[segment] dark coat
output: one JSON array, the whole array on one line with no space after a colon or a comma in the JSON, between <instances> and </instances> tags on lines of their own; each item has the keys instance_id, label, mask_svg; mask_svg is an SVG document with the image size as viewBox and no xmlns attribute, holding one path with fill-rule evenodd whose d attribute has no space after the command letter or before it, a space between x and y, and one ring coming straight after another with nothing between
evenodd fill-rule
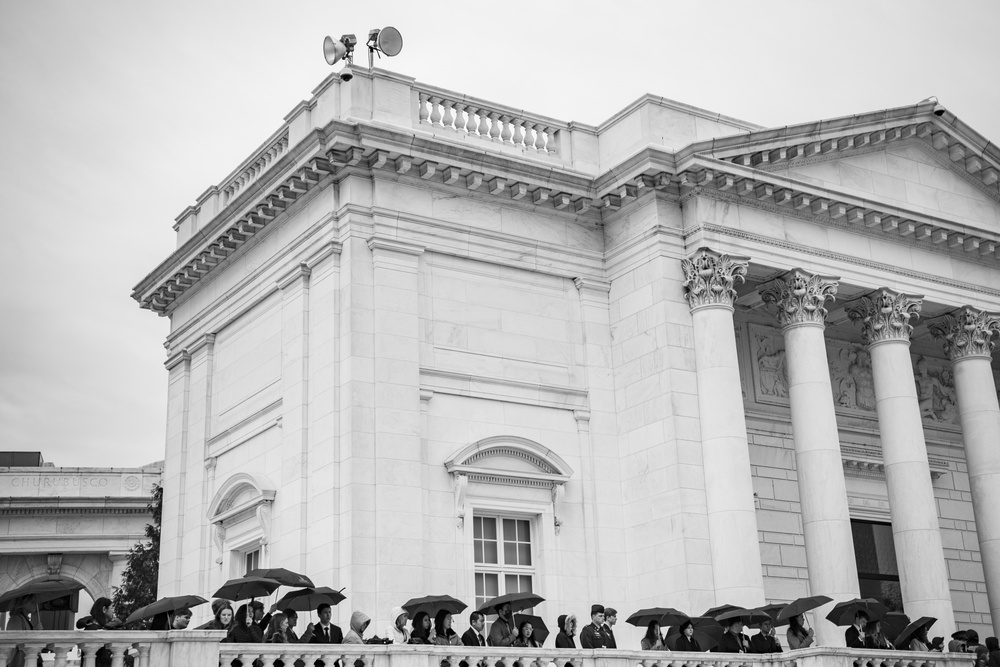
<instances>
[{"instance_id":1,"label":"dark coat","mask_svg":"<svg viewBox=\"0 0 1000 667\"><path fill-rule=\"evenodd\" d=\"M731 633L727 631L723 633L719 643L713 652L724 653L744 653L748 651L749 645L746 635L741 634L739 639Z\"/></svg>"},{"instance_id":2,"label":"dark coat","mask_svg":"<svg viewBox=\"0 0 1000 667\"><path fill-rule=\"evenodd\" d=\"M682 633L675 642L674 650L684 652L702 652L703 650L697 640L693 636L690 640L685 636Z\"/></svg>"},{"instance_id":3,"label":"dark coat","mask_svg":"<svg viewBox=\"0 0 1000 667\"><path fill-rule=\"evenodd\" d=\"M592 623L581 629L580 636L581 648L588 649L608 648L608 638L602 628Z\"/></svg>"},{"instance_id":4,"label":"dark coat","mask_svg":"<svg viewBox=\"0 0 1000 667\"><path fill-rule=\"evenodd\" d=\"M617 648L616 640L614 635L613 630L610 625L604 624L602 627L602 631L604 632L606 639L606 644L607 648Z\"/></svg>"},{"instance_id":5,"label":"dark coat","mask_svg":"<svg viewBox=\"0 0 1000 667\"><path fill-rule=\"evenodd\" d=\"M487 639L488 645L493 646L510 646L516 635L516 629L512 628L510 624L498 617L492 624L489 635Z\"/></svg>"},{"instance_id":6,"label":"dark coat","mask_svg":"<svg viewBox=\"0 0 1000 667\"><path fill-rule=\"evenodd\" d=\"M464 646L485 646L485 640L475 629L470 627L462 636L462 642ZM480 643L481 637L483 641Z\"/></svg>"},{"instance_id":7,"label":"dark coat","mask_svg":"<svg viewBox=\"0 0 1000 667\"><path fill-rule=\"evenodd\" d=\"M567 635L565 631L561 631L556 635L555 646L557 648L569 648L573 649L577 648L573 637Z\"/></svg>"},{"instance_id":8,"label":"dark coat","mask_svg":"<svg viewBox=\"0 0 1000 667\"><path fill-rule=\"evenodd\" d=\"M762 654L767 653L778 653L782 652L782 648L775 637L766 637L759 633L750 638L750 652Z\"/></svg>"},{"instance_id":9,"label":"dark coat","mask_svg":"<svg viewBox=\"0 0 1000 667\"><path fill-rule=\"evenodd\" d=\"M864 639L864 635L858 631L856 626L852 625L846 630L845 635L846 646L850 648L865 648Z\"/></svg>"},{"instance_id":10,"label":"dark coat","mask_svg":"<svg viewBox=\"0 0 1000 667\"><path fill-rule=\"evenodd\" d=\"M316 624L314 627L313 635L308 643L325 644L343 644L343 634L340 628L332 622L329 627L330 637L326 636L322 625Z\"/></svg>"}]
</instances>

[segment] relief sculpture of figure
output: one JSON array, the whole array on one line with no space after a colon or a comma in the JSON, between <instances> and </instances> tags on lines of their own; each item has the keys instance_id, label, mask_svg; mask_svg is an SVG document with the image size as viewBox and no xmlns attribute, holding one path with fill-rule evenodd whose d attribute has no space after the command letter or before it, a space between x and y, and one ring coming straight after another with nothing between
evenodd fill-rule
<instances>
[{"instance_id":1,"label":"relief sculpture of figure","mask_svg":"<svg viewBox=\"0 0 1000 667\"><path fill-rule=\"evenodd\" d=\"M949 418L954 419L952 415L956 410L948 408L948 404L955 404L952 398L953 388L946 385L942 380L931 373L926 359L921 356L917 361L915 379L917 390L919 407L922 418L938 421L946 420L945 414L949 413Z\"/></svg>"},{"instance_id":2,"label":"relief sculpture of figure","mask_svg":"<svg viewBox=\"0 0 1000 667\"><path fill-rule=\"evenodd\" d=\"M787 382L787 374L785 364L785 350L773 351L773 340L772 336L757 335L756 337L759 347L757 355L760 389L763 394L784 398L788 397Z\"/></svg>"},{"instance_id":3,"label":"relief sculpture of figure","mask_svg":"<svg viewBox=\"0 0 1000 667\"><path fill-rule=\"evenodd\" d=\"M868 351L860 348L852 357L849 371L856 383L856 403L858 408L869 411L875 410L876 404L873 374L870 355Z\"/></svg>"}]
</instances>

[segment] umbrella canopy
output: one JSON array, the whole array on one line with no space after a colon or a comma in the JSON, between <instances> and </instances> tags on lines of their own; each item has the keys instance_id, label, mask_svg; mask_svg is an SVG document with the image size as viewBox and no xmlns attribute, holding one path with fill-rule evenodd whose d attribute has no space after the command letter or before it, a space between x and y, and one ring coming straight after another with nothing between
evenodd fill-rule
<instances>
[{"instance_id":1,"label":"umbrella canopy","mask_svg":"<svg viewBox=\"0 0 1000 667\"><path fill-rule=\"evenodd\" d=\"M658 621L662 627L681 624L687 620L689 620L689 616L673 608L653 607L638 610L629 617L626 622L640 628L647 628L650 621Z\"/></svg>"},{"instance_id":2,"label":"umbrella canopy","mask_svg":"<svg viewBox=\"0 0 1000 667\"><path fill-rule=\"evenodd\" d=\"M857 612L862 611L867 615L869 620L881 620L889 611L887 607L877 600L870 598L861 599L857 598L852 600L838 603L826 617L830 621L839 626L853 625Z\"/></svg>"},{"instance_id":3,"label":"umbrella canopy","mask_svg":"<svg viewBox=\"0 0 1000 667\"><path fill-rule=\"evenodd\" d=\"M483 603L477 611L488 615L495 614L495 607L510 603L512 613L533 607L545 601L545 599L536 594L528 592L519 592L517 593L511 593L490 599Z\"/></svg>"},{"instance_id":4,"label":"umbrella canopy","mask_svg":"<svg viewBox=\"0 0 1000 667\"><path fill-rule=\"evenodd\" d=\"M833 601L830 597L820 595L815 596L799 598L786 605L778 615L776 620L786 622L792 617L800 615Z\"/></svg>"},{"instance_id":5,"label":"umbrella canopy","mask_svg":"<svg viewBox=\"0 0 1000 667\"><path fill-rule=\"evenodd\" d=\"M716 647L721 639L724 629L714 618L708 617L695 617L690 619L694 628L693 638L697 641L703 651L708 651ZM670 650L675 650L676 641L680 635L680 626L682 623L669 629L665 638L665 642Z\"/></svg>"},{"instance_id":6,"label":"umbrella canopy","mask_svg":"<svg viewBox=\"0 0 1000 667\"><path fill-rule=\"evenodd\" d=\"M531 624L533 631L532 636L541 646L550 633L544 622L540 617L532 615L524 615L518 614L513 617L515 627L520 628L522 623L527 622Z\"/></svg>"},{"instance_id":7,"label":"umbrella canopy","mask_svg":"<svg viewBox=\"0 0 1000 667\"><path fill-rule=\"evenodd\" d=\"M47 601L56 599L83 589L83 585L68 579L52 579L32 582L6 592L0 596L0 612L9 612L13 610L15 602L20 598L30 595L34 598L28 603L33 606Z\"/></svg>"},{"instance_id":8,"label":"umbrella canopy","mask_svg":"<svg viewBox=\"0 0 1000 667\"><path fill-rule=\"evenodd\" d=\"M725 612L740 608L736 605L724 604L719 606L713 607L705 611L701 616L713 618Z\"/></svg>"},{"instance_id":9,"label":"umbrella canopy","mask_svg":"<svg viewBox=\"0 0 1000 667\"><path fill-rule=\"evenodd\" d=\"M885 637L890 638L898 637L910 623L910 618L905 614L901 612L890 612L881 619L881 629Z\"/></svg>"},{"instance_id":10,"label":"umbrella canopy","mask_svg":"<svg viewBox=\"0 0 1000 667\"><path fill-rule=\"evenodd\" d=\"M277 603L278 610L291 609L298 611L310 611L315 609L321 604L329 604L333 607L346 598L341 592L326 587L306 588L286 593Z\"/></svg>"},{"instance_id":11,"label":"umbrella canopy","mask_svg":"<svg viewBox=\"0 0 1000 667\"><path fill-rule=\"evenodd\" d=\"M736 619L740 619L744 625L750 625L764 621L772 620L770 615L757 609L735 608L719 614L715 618L720 624L724 626Z\"/></svg>"},{"instance_id":12,"label":"umbrella canopy","mask_svg":"<svg viewBox=\"0 0 1000 667\"><path fill-rule=\"evenodd\" d=\"M410 599L401 606L407 613L408 619L413 619L419 612L424 612L433 617L437 611L443 609L452 614L458 614L467 608L467 604L449 595L430 595Z\"/></svg>"},{"instance_id":13,"label":"umbrella canopy","mask_svg":"<svg viewBox=\"0 0 1000 667\"><path fill-rule=\"evenodd\" d=\"M307 576L282 568L259 568L248 572L246 576L251 577L261 577L276 580L281 586L290 586L315 588L315 586L312 580Z\"/></svg>"},{"instance_id":14,"label":"umbrella canopy","mask_svg":"<svg viewBox=\"0 0 1000 667\"><path fill-rule=\"evenodd\" d=\"M762 612L768 615L774 626L783 625L788 624L787 620L780 622L777 619L780 612L785 608L786 604L776 603L772 603L755 609L750 611ZM754 626L759 627L759 624L764 621L757 621Z\"/></svg>"},{"instance_id":15,"label":"umbrella canopy","mask_svg":"<svg viewBox=\"0 0 1000 667\"><path fill-rule=\"evenodd\" d=\"M208 601L200 596L192 595L184 596L166 597L136 610L126 619L126 623L130 623L155 616L160 613L174 612L181 609L194 607L205 603Z\"/></svg>"},{"instance_id":16,"label":"umbrella canopy","mask_svg":"<svg viewBox=\"0 0 1000 667\"><path fill-rule=\"evenodd\" d=\"M909 646L911 641L918 630L924 627L929 628L935 623L937 619L933 617L922 617L907 625L905 629L897 636L894 645L898 650L909 650Z\"/></svg>"},{"instance_id":17,"label":"umbrella canopy","mask_svg":"<svg viewBox=\"0 0 1000 667\"><path fill-rule=\"evenodd\" d=\"M268 578L251 576L228 580L219 590L214 593L214 597L235 601L251 598L267 596L282 585L277 581Z\"/></svg>"}]
</instances>

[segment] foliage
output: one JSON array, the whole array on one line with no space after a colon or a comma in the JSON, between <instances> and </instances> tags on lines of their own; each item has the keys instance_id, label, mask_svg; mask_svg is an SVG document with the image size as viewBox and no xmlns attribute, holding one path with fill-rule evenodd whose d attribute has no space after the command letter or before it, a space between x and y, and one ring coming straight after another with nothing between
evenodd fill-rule
<instances>
[{"instance_id":1,"label":"foliage","mask_svg":"<svg viewBox=\"0 0 1000 667\"><path fill-rule=\"evenodd\" d=\"M146 525L145 536L148 541L138 543L128 552L126 568L123 573L121 586L116 586L112 601L115 614L123 622L135 610L156 601L157 594L162 506L162 488L157 485L147 506L152 517L152 523Z\"/></svg>"}]
</instances>

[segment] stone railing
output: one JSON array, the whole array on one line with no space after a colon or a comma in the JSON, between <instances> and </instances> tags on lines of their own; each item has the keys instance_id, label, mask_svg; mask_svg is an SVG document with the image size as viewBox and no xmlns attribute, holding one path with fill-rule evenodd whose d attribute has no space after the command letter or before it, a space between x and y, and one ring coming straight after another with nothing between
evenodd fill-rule
<instances>
[{"instance_id":1,"label":"stone railing","mask_svg":"<svg viewBox=\"0 0 1000 667\"><path fill-rule=\"evenodd\" d=\"M540 648L427 646L407 645L237 644L221 643L222 631L138 632L118 631L86 632L54 631L50 632L0 632L0 667L6 667L16 648L23 650L27 658L25 664L33 667L40 652L44 661L59 667L74 665L93 667L97 650L106 647L112 654L112 667L124 667L127 654L133 667L231 667L236 660L246 667L256 664L273 667L277 661L291 667L300 660L308 667L319 661L330 667L338 660L343 667L443 667L615 667L972 667L975 657L970 654L864 650L818 647L777 654L734 654Z\"/></svg>"},{"instance_id":2,"label":"stone railing","mask_svg":"<svg viewBox=\"0 0 1000 667\"><path fill-rule=\"evenodd\" d=\"M235 174L228 178L220 189L223 194L223 205L226 205L249 185L256 181L275 162L289 149L289 136L287 128L268 142L236 170Z\"/></svg>"},{"instance_id":3,"label":"stone railing","mask_svg":"<svg viewBox=\"0 0 1000 667\"><path fill-rule=\"evenodd\" d=\"M223 631L199 631L165 632L112 630L91 632L79 631L20 631L0 632L0 667L6 667L13 658L14 652L19 649L25 653L25 667L34 667L39 655L45 664L60 667L75 665L94 667L98 650L107 649L110 653L112 667L124 667L127 655L132 667L166 667L207 665L213 667L219 663L219 642L225 636Z\"/></svg>"},{"instance_id":4,"label":"stone railing","mask_svg":"<svg viewBox=\"0 0 1000 667\"><path fill-rule=\"evenodd\" d=\"M518 148L547 157L560 157L561 134L568 131L568 126L563 122L445 91L425 86L414 86L418 101L417 124L437 130L445 130L465 136Z\"/></svg>"}]
</instances>

